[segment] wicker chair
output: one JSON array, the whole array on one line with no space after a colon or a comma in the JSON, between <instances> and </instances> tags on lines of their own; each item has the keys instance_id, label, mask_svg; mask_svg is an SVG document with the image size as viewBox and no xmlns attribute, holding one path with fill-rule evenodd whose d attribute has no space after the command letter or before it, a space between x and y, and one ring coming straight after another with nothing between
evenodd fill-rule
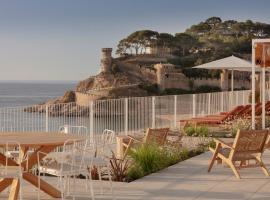
<instances>
[{"instance_id":1,"label":"wicker chair","mask_svg":"<svg viewBox=\"0 0 270 200\"><path fill-rule=\"evenodd\" d=\"M238 130L235 139L233 143L227 143L219 139L215 139L216 145L215 149L211 148L210 149L213 153L213 155L209 165L208 172L210 172L212 168L215 161L220 160L224 161L232 170L236 177L240 179L241 178L237 169L252 167L260 167L265 174L265 175L269 176L269 173L267 169L262 160L262 155L265 149L267 137L268 137L268 130L257 130L243 131ZM256 162L253 164L249 163L253 160Z\"/></svg>"},{"instance_id":2,"label":"wicker chair","mask_svg":"<svg viewBox=\"0 0 270 200\"><path fill-rule=\"evenodd\" d=\"M160 146L164 145L165 142L169 131L169 128L150 129L150 127L147 131L145 136L141 138L138 138L128 135L128 139L123 142L124 152L124 157L126 157L129 151L133 149L132 147L136 144L139 145L137 144L151 143L151 142L155 143Z\"/></svg>"}]
</instances>

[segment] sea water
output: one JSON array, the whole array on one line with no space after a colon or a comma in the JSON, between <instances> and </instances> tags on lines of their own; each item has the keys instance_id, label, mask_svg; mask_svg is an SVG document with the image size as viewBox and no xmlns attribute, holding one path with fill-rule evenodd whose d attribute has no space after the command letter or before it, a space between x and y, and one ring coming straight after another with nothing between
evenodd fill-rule
<instances>
[{"instance_id":1,"label":"sea water","mask_svg":"<svg viewBox=\"0 0 270 200\"><path fill-rule=\"evenodd\" d=\"M76 84L75 82L51 82L47 81L41 82L27 82L23 81L19 82L7 81L3 82L3 80L0 84L0 107L9 107L26 106L30 105L39 104L47 101L50 99L54 99L58 97L63 95L65 91L74 89Z\"/></svg>"}]
</instances>

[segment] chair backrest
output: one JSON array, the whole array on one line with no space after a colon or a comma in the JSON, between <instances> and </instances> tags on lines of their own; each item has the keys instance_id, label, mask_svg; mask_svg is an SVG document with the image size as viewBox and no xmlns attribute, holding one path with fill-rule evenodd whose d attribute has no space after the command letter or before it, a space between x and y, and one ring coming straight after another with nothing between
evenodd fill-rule
<instances>
[{"instance_id":1,"label":"chair backrest","mask_svg":"<svg viewBox=\"0 0 270 200\"><path fill-rule=\"evenodd\" d=\"M241 110L245 107L241 105L239 106L237 106L225 115L222 119L222 121L229 120L233 119L240 111L241 113Z\"/></svg>"},{"instance_id":2,"label":"chair backrest","mask_svg":"<svg viewBox=\"0 0 270 200\"><path fill-rule=\"evenodd\" d=\"M249 111L251 107L251 105L249 104L245 106L244 106L242 110L238 112L237 117L241 117L245 116L248 111L249 113Z\"/></svg>"},{"instance_id":3,"label":"chair backrest","mask_svg":"<svg viewBox=\"0 0 270 200\"><path fill-rule=\"evenodd\" d=\"M169 128L163 128L153 129L149 128L148 130L147 128L147 132L145 137L144 140L145 143L149 143L153 142L159 145L163 145L165 143L169 130Z\"/></svg>"},{"instance_id":4,"label":"chair backrest","mask_svg":"<svg viewBox=\"0 0 270 200\"><path fill-rule=\"evenodd\" d=\"M266 142L268 135L268 130L247 130L249 131L238 130L233 145L233 149L231 152L230 157L233 158L234 156L246 154L263 153Z\"/></svg>"},{"instance_id":5,"label":"chair backrest","mask_svg":"<svg viewBox=\"0 0 270 200\"><path fill-rule=\"evenodd\" d=\"M260 106L256 108L255 113L257 115L261 115L262 111L262 105L260 102ZM270 106L270 101L267 101L265 104L265 109L267 112Z\"/></svg>"},{"instance_id":6,"label":"chair backrest","mask_svg":"<svg viewBox=\"0 0 270 200\"><path fill-rule=\"evenodd\" d=\"M101 139L102 142L106 144L110 144L115 143L116 136L115 131L107 129L105 129L102 134Z\"/></svg>"},{"instance_id":7,"label":"chair backrest","mask_svg":"<svg viewBox=\"0 0 270 200\"><path fill-rule=\"evenodd\" d=\"M84 126L80 126L68 125L62 125L64 126L60 126L58 130L58 132L64 133L67 134L75 134L81 136L85 136L85 137L89 136L88 128Z\"/></svg>"},{"instance_id":8,"label":"chair backrest","mask_svg":"<svg viewBox=\"0 0 270 200\"><path fill-rule=\"evenodd\" d=\"M242 113L243 117L250 116L252 113L252 107L250 104L249 107L243 114ZM259 108L260 110L261 104L262 103L257 103L255 106L255 113L258 112Z\"/></svg>"},{"instance_id":9,"label":"chair backrest","mask_svg":"<svg viewBox=\"0 0 270 200\"><path fill-rule=\"evenodd\" d=\"M107 129L105 129L101 135L99 135L95 136L95 142L97 149L97 156L100 155L106 156L110 156L115 147L116 139L116 135L115 131Z\"/></svg>"},{"instance_id":10,"label":"chair backrest","mask_svg":"<svg viewBox=\"0 0 270 200\"><path fill-rule=\"evenodd\" d=\"M58 158L57 160L61 165L61 171L64 164L68 164L71 171L72 170L73 170L75 166L80 169L83 167L84 157L85 159L86 153L89 157L89 152L86 151L86 149L90 147L89 142L88 140L79 141L73 140L68 140L64 143L63 148L63 150L61 154L58 154ZM94 153L93 151L93 155L94 157Z\"/></svg>"},{"instance_id":11,"label":"chair backrest","mask_svg":"<svg viewBox=\"0 0 270 200\"><path fill-rule=\"evenodd\" d=\"M72 134L84 137L88 140L90 140L90 133L88 132L88 128L84 126L79 126L71 125L65 124L67 125L60 126L58 130L58 132L65 134ZM60 152L63 150L63 147L57 147L55 151ZM84 144L83 142L82 145Z\"/></svg>"}]
</instances>

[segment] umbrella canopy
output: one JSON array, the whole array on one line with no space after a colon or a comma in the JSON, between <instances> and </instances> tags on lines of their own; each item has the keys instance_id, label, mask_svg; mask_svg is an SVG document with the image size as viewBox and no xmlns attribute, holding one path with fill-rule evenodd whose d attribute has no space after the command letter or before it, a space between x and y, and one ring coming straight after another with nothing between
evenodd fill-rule
<instances>
[{"instance_id":1,"label":"umbrella canopy","mask_svg":"<svg viewBox=\"0 0 270 200\"><path fill-rule=\"evenodd\" d=\"M197 66L196 66L192 68L200 69L219 70L225 70L244 71L249 71L251 72L252 67L252 63L246 60L236 57L232 55L232 56L217 60L207 63ZM256 71L261 71L261 68L257 67L256 66Z\"/></svg>"}]
</instances>

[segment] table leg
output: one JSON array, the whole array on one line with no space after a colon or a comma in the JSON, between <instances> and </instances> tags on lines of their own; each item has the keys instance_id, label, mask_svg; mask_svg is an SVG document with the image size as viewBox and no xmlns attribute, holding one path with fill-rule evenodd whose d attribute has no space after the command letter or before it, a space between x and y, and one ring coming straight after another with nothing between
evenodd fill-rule
<instances>
[{"instance_id":1,"label":"table leg","mask_svg":"<svg viewBox=\"0 0 270 200\"><path fill-rule=\"evenodd\" d=\"M116 145L117 143L116 148L116 157L119 159L123 159L124 155L123 142L123 137L116 137Z\"/></svg>"},{"instance_id":2,"label":"table leg","mask_svg":"<svg viewBox=\"0 0 270 200\"><path fill-rule=\"evenodd\" d=\"M61 192L54 187L48 183L41 179L40 182L40 189L51 196L55 198L61 198ZM24 173L23 176L23 178L29 182L33 185L38 188L38 177L30 173Z\"/></svg>"},{"instance_id":3,"label":"table leg","mask_svg":"<svg viewBox=\"0 0 270 200\"><path fill-rule=\"evenodd\" d=\"M20 188L20 181L17 179L13 179L11 186L8 200L17 200L18 198L18 196Z\"/></svg>"},{"instance_id":4,"label":"table leg","mask_svg":"<svg viewBox=\"0 0 270 200\"><path fill-rule=\"evenodd\" d=\"M2 179L0 182L0 192L1 192L11 185L13 180L12 178L5 178L7 179Z\"/></svg>"}]
</instances>

